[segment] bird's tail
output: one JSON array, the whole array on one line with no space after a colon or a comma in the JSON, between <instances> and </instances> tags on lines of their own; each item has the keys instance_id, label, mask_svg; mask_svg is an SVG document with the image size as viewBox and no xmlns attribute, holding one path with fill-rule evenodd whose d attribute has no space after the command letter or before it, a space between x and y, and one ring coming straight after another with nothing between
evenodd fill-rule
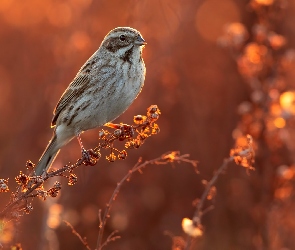
<instances>
[{"instance_id":1,"label":"bird's tail","mask_svg":"<svg viewBox=\"0 0 295 250\"><path fill-rule=\"evenodd\" d=\"M47 146L40 159L35 169L36 176L37 175L41 175L43 172L48 170L55 158L59 152L60 148L57 142L56 134L54 132L54 134L52 138Z\"/></svg>"}]
</instances>

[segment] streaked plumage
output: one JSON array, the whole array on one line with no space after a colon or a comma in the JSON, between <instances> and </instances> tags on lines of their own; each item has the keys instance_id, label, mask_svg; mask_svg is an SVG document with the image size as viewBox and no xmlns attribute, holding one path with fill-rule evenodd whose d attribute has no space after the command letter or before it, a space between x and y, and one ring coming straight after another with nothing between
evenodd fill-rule
<instances>
[{"instance_id":1,"label":"streaked plumage","mask_svg":"<svg viewBox=\"0 0 295 250\"><path fill-rule=\"evenodd\" d=\"M63 146L76 136L78 136L81 132L101 126L113 120L123 113L137 97L143 87L145 76L145 66L142 57L142 45L146 44L140 33L136 30L128 27L119 27L109 32L101 44L98 50L87 60L63 94L56 106L51 126L55 127L53 136L38 163L36 169L36 175L40 175L49 168L60 149Z\"/></svg>"}]
</instances>

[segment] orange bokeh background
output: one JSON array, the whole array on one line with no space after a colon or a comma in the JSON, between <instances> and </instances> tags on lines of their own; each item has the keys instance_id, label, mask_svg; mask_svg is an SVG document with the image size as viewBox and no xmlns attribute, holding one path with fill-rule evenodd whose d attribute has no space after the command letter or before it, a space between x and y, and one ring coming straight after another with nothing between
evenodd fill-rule
<instances>
[{"instance_id":1,"label":"orange bokeh background","mask_svg":"<svg viewBox=\"0 0 295 250\"><path fill-rule=\"evenodd\" d=\"M68 220L81 235L87 237L89 244L95 247L98 229L97 211L104 208L117 183L136 162L140 155L145 160L152 159L168 151L175 150L190 154L191 158L199 161L200 176L196 174L190 165L152 166L145 169L143 174L135 174L123 187L113 206L106 234L118 229L122 238L108 245L106 249L171 249L171 238L162 234L166 230L176 235L184 236L181 227L182 218L192 216L194 211L192 201L201 195L203 190L202 179L209 179L229 152L233 144L232 132L238 122L237 105L248 98L249 92L229 53L218 46L217 41L226 25L232 22L242 22L250 28L254 18L248 9L246 0L212 0L202 1L160 0L128 0L122 1L108 0L71 0L67 1L47 0L0 0L0 178L9 178L10 189L14 187L14 176L25 169L25 163L28 159L36 163L51 136L50 124L54 107L63 92L83 64L98 47L106 34L112 29L119 26L129 26L139 30L148 44L144 50L144 59L147 69L146 81L142 92L126 113L115 121L131 123L134 115L143 114L151 104L158 104L162 114L158 123L161 129L160 134L151 138L139 149L130 151L126 160L109 163L103 159L94 167L85 167L77 170L78 183L71 188L62 179L63 189L57 199L49 198L46 202L34 201L32 214L23 217L18 225L9 225L7 230L12 232L5 241L21 242L25 249L85 249L62 220ZM222 175L218 183L214 210L204 217L205 234L199 241L199 249L251 249L256 240L255 235L260 229L260 210L254 206L260 198L255 194L256 182L245 171L232 165L226 175ZM287 37L289 46L295 45L295 33L294 20L295 2L290 0L290 6L286 11L286 17L276 30ZM57 168L80 157L78 141L74 140L61 151L53 166ZM98 136L98 129L82 134L84 145L88 148L95 147ZM0 209L8 202L9 194L1 194ZM282 126L282 120L277 120L278 126ZM292 73L287 80L294 79Z\"/></svg>"}]
</instances>

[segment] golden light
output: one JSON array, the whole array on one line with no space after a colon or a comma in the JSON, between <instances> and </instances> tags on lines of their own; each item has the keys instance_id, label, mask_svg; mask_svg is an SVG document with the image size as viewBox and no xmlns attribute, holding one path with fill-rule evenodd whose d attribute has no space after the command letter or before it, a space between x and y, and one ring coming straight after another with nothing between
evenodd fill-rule
<instances>
[{"instance_id":1,"label":"golden light","mask_svg":"<svg viewBox=\"0 0 295 250\"><path fill-rule=\"evenodd\" d=\"M241 136L236 139L236 143L235 143L237 147L247 147L248 143L247 137L243 136Z\"/></svg>"},{"instance_id":2,"label":"golden light","mask_svg":"<svg viewBox=\"0 0 295 250\"><path fill-rule=\"evenodd\" d=\"M249 61L255 64L258 63L260 63L262 59L261 57L267 54L267 49L266 47L262 45L258 45L257 43L250 43L246 46L245 51L245 55Z\"/></svg>"},{"instance_id":3,"label":"golden light","mask_svg":"<svg viewBox=\"0 0 295 250\"><path fill-rule=\"evenodd\" d=\"M268 38L269 42L272 47L272 48L276 49L280 49L282 47L286 44L286 38L285 40L284 36L277 34L273 32L269 34Z\"/></svg>"},{"instance_id":4,"label":"golden light","mask_svg":"<svg viewBox=\"0 0 295 250\"><path fill-rule=\"evenodd\" d=\"M289 92L284 92L280 97L280 103L282 108L286 111L290 113L295 114L295 92L293 91L287 91Z\"/></svg>"},{"instance_id":5,"label":"golden light","mask_svg":"<svg viewBox=\"0 0 295 250\"><path fill-rule=\"evenodd\" d=\"M193 223L193 221L187 218L183 218L182 223L182 228L185 233L192 237L195 237L202 236L203 232L202 231L199 227L196 227Z\"/></svg>"},{"instance_id":6,"label":"golden light","mask_svg":"<svg viewBox=\"0 0 295 250\"><path fill-rule=\"evenodd\" d=\"M273 4L274 0L255 0L256 3L262 5L268 6Z\"/></svg>"},{"instance_id":7,"label":"golden light","mask_svg":"<svg viewBox=\"0 0 295 250\"><path fill-rule=\"evenodd\" d=\"M275 190L275 194L274 194L277 199L282 199L280 200L286 199L291 196L293 189L291 188L293 187L289 185L287 186L286 186L279 188Z\"/></svg>"},{"instance_id":8,"label":"golden light","mask_svg":"<svg viewBox=\"0 0 295 250\"><path fill-rule=\"evenodd\" d=\"M0 221L0 245L1 247L1 243L6 244L10 243L13 239L14 234L15 230L14 226L12 221L6 222Z\"/></svg>"},{"instance_id":9,"label":"golden light","mask_svg":"<svg viewBox=\"0 0 295 250\"><path fill-rule=\"evenodd\" d=\"M278 176L279 176L284 179L286 180L290 180L294 178L295 174L294 167L290 167L286 165L282 165L278 167L277 172Z\"/></svg>"},{"instance_id":10,"label":"golden light","mask_svg":"<svg viewBox=\"0 0 295 250\"><path fill-rule=\"evenodd\" d=\"M277 128L281 128L285 127L286 123L286 122L283 118L279 117L274 120L274 124Z\"/></svg>"},{"instance_id":11,"label":"golden light","mask_svg":"<svg viewBox=\"0 0 295 250\"><path fill-rule=\"evenodd\" d=\"M248 32L244 24L237 22L233 22L235 23L232 23L225 25L224 30L224 35L218 39L218 43L223 46L234 46L239 48L248 38L249 36Z\"/></svg>"},{"instance_id":12,"label":"golden light","mask_svg":"<svg viewBox=\"0 0 295 250\"><path fill-rule=\"evenodd\" d=\"M48 227L53 228L53 229L58 227L60 224L61 220L61 216L60 216L63 209L63 206L59 204L53 204L49 209L49 215L48 213L47 223Z\"/></svg>"},{"instance_id":13,"label":"golden light","mask_svg":"<svg viewBox=\"0 0 295 250\"><path fill-rule=\"evenodd\" d=\"M234 1L228 0L223 1L215 0L206 0L208 1L203 1L203 3L198 9L195 20L195 26L198 33L205 39L216 43L217 38L221 35L222 28L227 24L234 22L240 22L240 13L238 8Z\"/></svg>"},{"instance_id":14,"label":"golden light","mask_svg":"<svg viewBox=\"0 0 295 250\"><path fill-rule=\"evenodd\" d=\"M229 35L238 36L243 36L248 33L247 32L245 25L241 23L235 22L236 23L232 23L226 26L226 31L227 31Z\"/></svg>"},{"instance_id":15,"label":"golden light","mask_svg":"<svg viewBox=\"0 0 295 250\"><path fill-rule=\"evenodd\" d=\"M281 114L281 106L278 104L272 104L270 107L270 113L274 116L280 116Z\"/></svg>"}]
</instances>

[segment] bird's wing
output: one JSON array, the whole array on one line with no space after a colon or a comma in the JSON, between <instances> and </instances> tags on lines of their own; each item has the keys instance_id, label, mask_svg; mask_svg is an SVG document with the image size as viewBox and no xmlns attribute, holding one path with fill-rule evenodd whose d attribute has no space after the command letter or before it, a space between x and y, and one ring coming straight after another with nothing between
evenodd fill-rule
<instances>
[{"instance_id":1,"label":"bird's wing","mask_svg":"<svg viewBox=\"0 0 295 250\"><path fill-rule=\"evenodd\" d=\"M74 79L69 86L65 91L56 106L54 111L54 115L52 121L51 126L55 126L60 113L71 101L72 100L81 95L88 86L90 81L90 78L88 74L78 74Z\"/></svg>"}]
</instances>

